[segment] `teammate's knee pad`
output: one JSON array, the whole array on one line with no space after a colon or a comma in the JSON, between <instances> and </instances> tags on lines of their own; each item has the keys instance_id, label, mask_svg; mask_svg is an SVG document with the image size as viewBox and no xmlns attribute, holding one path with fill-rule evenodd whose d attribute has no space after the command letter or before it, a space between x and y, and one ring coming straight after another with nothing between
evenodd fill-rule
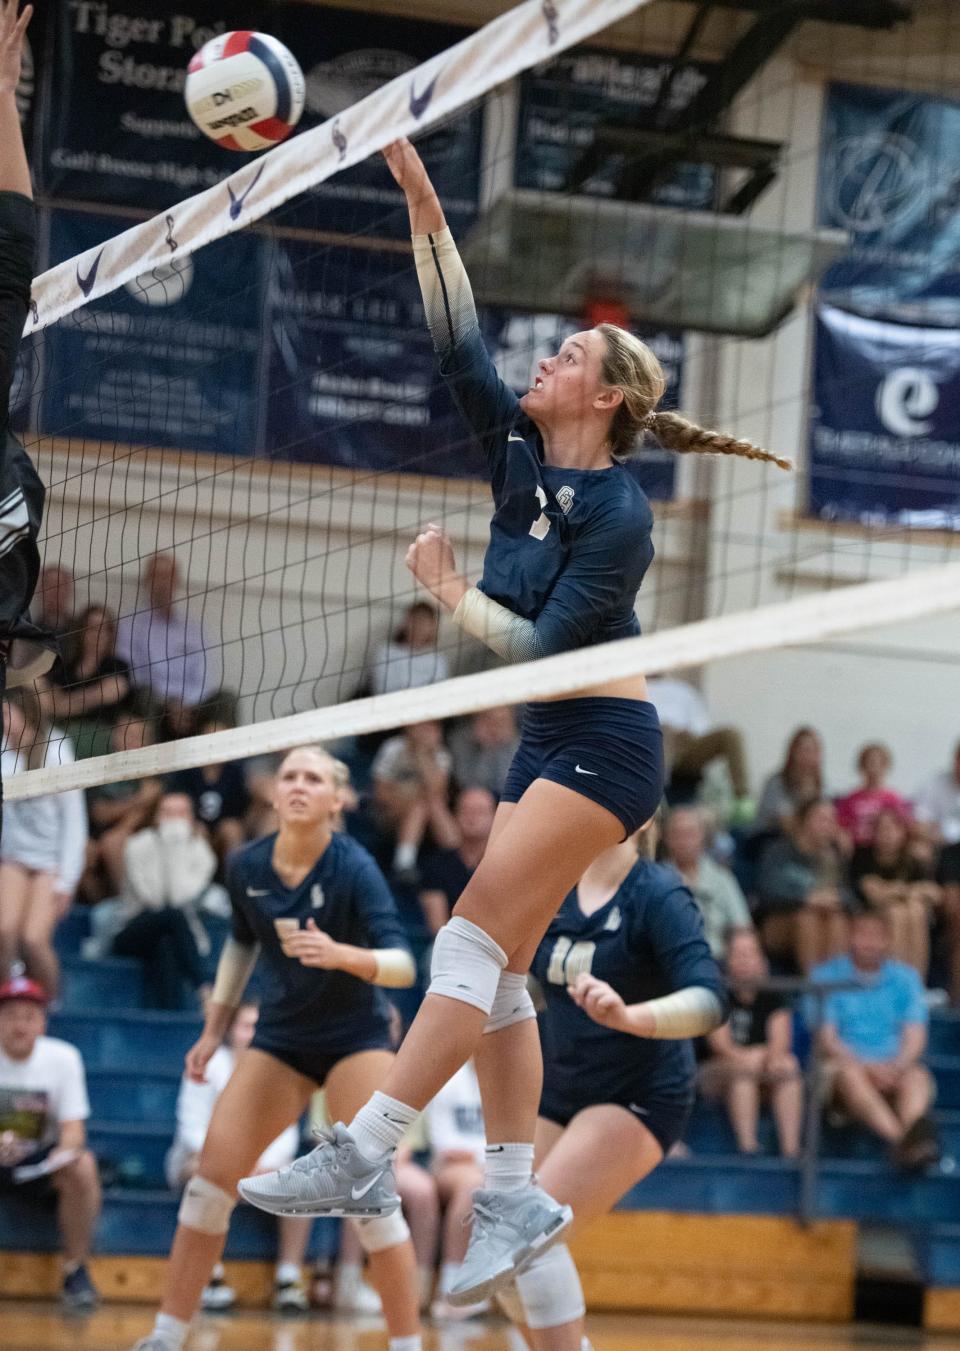
<instances>
[{"instance_id":1,"label":"teammate's knee pad","mask_svg":"<svg viewBox=\"0 0 960 1351\"><path fill-rule=\"evenodd\" d=\"M565 1244L556 1244L539 1257L517 1278L516 1283L524 1311L526 1324L533 1330L564 1325L583 1316L586 1310L581 1283L574 1260Z\"/></svg>"},{"instance_id":2,"label":"teammate's knee pad","mask_svg":"<svg viewBox=\"0 0 960 1351\"><path fill-rule=\"evenodd\" d=\"M410 1237L410 1230L400 1208L388 1215L366 1219L354 1220L355 1229L361 1246L365 1253L370 1254L386 1250L403 1242Z\"/></svg>"},{"instance_id":3,"label":"teammate's knee pad","mask_svg":"<svg viewBox=\"0 0 960 1351\"><path fill-rule=\"evenodd\" d=\"M209 1235L225 1234L228 1229L231 1215L236 1203L235 1198L201 1176L194 1176L186 1185L178 1212L178 1222L190 1228Z\"/></svg>"},{"instance_id":4,"label":"teammate's knee pad","mask_svg":"<svg viewBox=\"0 0 960 1351\"><path fill-rule=\"evenodd\" d=\"M497 990L488 1020L483 1029L485 1034L498 1031L524 1020L536 1018L536 1011L527 987L527 979L525 975L503 970L500 974Z\"/></svg>"},{"instance_id":5,"label":"teammate's knee pad","mask_svg":"<svg viewBox=\"0 0 960 1351\"><path fill-rule=\"evenodd\" d=\"M476 924L455 915L440 929L434 944L428 993L445 996L469 1004L489 1015L495 999L502 971L508 957L495 941Z\"/></svg>"},{"instance_id":6,"label":"teammate's knee pad","mask_svg":"<svg viewBox=\"0 0 960 1351\"><path fill-rule=\"evenodd\" d=\"M518 1327L526 1325L526 1314L517 1287L516 1281L514 1280L497 1291L495 1298L502 1311L511 1323Z\"/></svg>"}]
</instances>

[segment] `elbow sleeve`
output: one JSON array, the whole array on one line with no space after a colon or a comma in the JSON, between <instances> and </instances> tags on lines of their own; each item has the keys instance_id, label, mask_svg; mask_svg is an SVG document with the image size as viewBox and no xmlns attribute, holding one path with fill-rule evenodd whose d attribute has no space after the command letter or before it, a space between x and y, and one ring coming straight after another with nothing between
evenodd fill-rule
<instances>
[{"instance_id":1,"label":"elbow sleeve","mask_svg":"<svg viewBox=\"0 0 960 1351\"><path fill-rule=\"evenodd\" d=\"M513 662L532 660L541 655L536 629L533 622L522 618L492 599L476 587L471 587L462 597L452 616L453 622L463 631L478 639L504 659Z\"/></svg>"},{"instance_id":2,"label":"elbow sleeve","mask_svg":"<svg viewBox=\"0 0 960 1351\"><path fill-rule=\"evenodd\" d=\"M211 997L215 1002L234 1008L238 1006L256 963L259 953L259 945L242 944L232 936L227 937L217 968L214 985Z\"/></svg>"},{"instance_id":3,"label":"elbow sleeve","mask_svg":"<svg viewBox=\"0 0 960 1351\"><path fill-rule=\"evenodd\" d=\"M416 975L416 968L411 954L403 948L379 949L371 951L376 963L376 971L373 984L389 988L407 988L413 985Z\"/></svg>"},{"instance_id":4,"label":"elbow sleeve","mask_svg":"<svg viewBox=\"0 0 960 1351\"><path fill-rule=\"evenodd\" d=\"M462 338L479 324L471 286L450 230L446 228L440 232L413 236L413 252L428 325L437 352L443 354L455 348Z\"/></svg>"},{"instance_id":5,"label":"elbow sleeve","mask_svg":"<svg viewBox=\"0 0 960 1351\"><path fill-rule=\"evenodd\" d=\"M655 1000L649 1001L645 1007L654 1016L655 1030L651 1035L656 1039L686 1039L705 1035L722 1024L724 1013L722 1002L715 992L705 987L692 986Z\"/></svg>"}]
</instances>

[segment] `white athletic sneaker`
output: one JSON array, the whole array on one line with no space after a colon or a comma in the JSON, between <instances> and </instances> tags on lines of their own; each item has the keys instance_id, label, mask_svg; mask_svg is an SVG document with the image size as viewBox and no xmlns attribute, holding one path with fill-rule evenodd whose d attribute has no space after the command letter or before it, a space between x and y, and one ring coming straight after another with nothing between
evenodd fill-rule
<instances>
[{"instance_id":1,"label":"white athletic sneaker","mask_svg":"<svg viewBox=\"0 0 960 1351\"><path fill-rule=\"evenodd\" d=\"M287 1314L300 1314L310 1312L310 1299L306 1280L302 1276L295 1281L275 1282L272 1300L272 1308L277 1312Z\"/></svg>"},{"instance_id":2,"label":"white athletic sneaker","mask_svg":"<svg viewBox=\"0 0 960 1351\"><path fill-rule=\"evenodd\" d=\"M205 1312L226 1312L230 1310L236 1305L237 1299L235 1291L226 1282L222 1276L213 1276L201 1293L200 1307Z\"/></svg>"},{"instance_id":3,"label":"white athletic sneaker","mask_svg":"<svg viewBox=\"0 0 960 1351\"><path fill-rule=\"evenodd\" d=\"M350 1133L341 1122L328 1131L316 1132L322 1143L310 1153L297 1159L291 1165L272 1172L240 1180L238 1187L239 1194L251 1204L271 1214L367 1218L388 1215L400 1207L400 1199L397 1193L391 1156L375 1162L360 1154Z\"/></svg>"},{"instance_id":4,"label":"white athletic sneaker","mask_svg":"<svg viewBox=\"0 0 960 1351\"><path fill-rule=\"evenodd\" d=\"M571 1224L574 1213L569 1206L561 1206L532 1181L528 1186L514 1192L476 1191L473 1197L473 1227L468 1248L456 1280L446 1295L447 1301L456 1308L485 1300L526 1269L535 1257L553 1245Z\"/></svg>"}]
</instances>

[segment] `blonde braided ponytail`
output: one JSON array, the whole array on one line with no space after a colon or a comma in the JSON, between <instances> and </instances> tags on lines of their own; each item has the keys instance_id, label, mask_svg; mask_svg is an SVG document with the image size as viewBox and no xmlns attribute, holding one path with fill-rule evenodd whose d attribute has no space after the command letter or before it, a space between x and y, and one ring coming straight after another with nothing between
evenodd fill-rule
<instances>
[{"instance_id":1,"label":"blonde braided ponytail","mask_svg":"<svg viewBox=\"0 0 960 1351\"><path fill-rule=\"evenodd\" d=\"M773 463L786 470L792 469L792 462L755 446L751 442L703 428L675 413L657 411L657 405L666 388L666 377L654 352L637 337L618 325L603 323L596 327L604 338L606 347L602 364L602 378L607 385L619 388L624 396L611 421L610 436L614 457L626 458L634 452L638 436L649 431L664 448L680 453L695 452L738 455L750 459Z\"/></svg>"}]
</instances>

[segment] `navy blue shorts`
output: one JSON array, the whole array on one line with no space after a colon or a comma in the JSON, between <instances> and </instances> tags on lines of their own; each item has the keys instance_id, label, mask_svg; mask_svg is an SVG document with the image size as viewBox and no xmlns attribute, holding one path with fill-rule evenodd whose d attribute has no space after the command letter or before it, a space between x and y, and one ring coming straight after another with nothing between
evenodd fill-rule
<instances>
[{"instance_id":1,"label":"navy blue shorts","mask_svg":"<svg viewBox=\"0 0 960 1351\"><path fill-rule=\"evenodd\" d=\"M376 1032L360 1038L347 1049L333 1052L277 1045L266 1039L260 1040L255 1033L251 1047L271 1056L298 1073L314 1081L319 1087L323 1086L329 1074L336 1064L352 1055L365 1051L377 1050L394 1051L386 1032Z\"/></svg>"},{"instance_id":2,"label":"navy blue shorts","mask_svg":"<svg viewBox=\"0 0 960 1351\"><path fill-rule=\"evenodd\" d=\"M663 738L656 709L652 703L629 699L599 696L530 703L524 709L520 744L508 771L501 801L515 803L538 777L566 786L604 807L620 820L628 837L653 816L661 800L664 779Z\"/></svg>"},{"instance_id":3,"label":"navy blue shorts","mask_svg":"<svg viewBox=\"0 0 960 1351\"><path fill-rule=\"evenodd\" d=\"M651 1098L639 1092L636 1096L616 1094L599 1103L595 1099L578 1101L575 1097L553 1098L548 1087L544 1091L539 1110L540 1116L563 1127L567 1126L579 1112L590 1106L615 1105L623 1107L649 1130L661 1146L665 1155L683 1136L693 1107L694 1097Z\"/></svg>"}]
</instances>

